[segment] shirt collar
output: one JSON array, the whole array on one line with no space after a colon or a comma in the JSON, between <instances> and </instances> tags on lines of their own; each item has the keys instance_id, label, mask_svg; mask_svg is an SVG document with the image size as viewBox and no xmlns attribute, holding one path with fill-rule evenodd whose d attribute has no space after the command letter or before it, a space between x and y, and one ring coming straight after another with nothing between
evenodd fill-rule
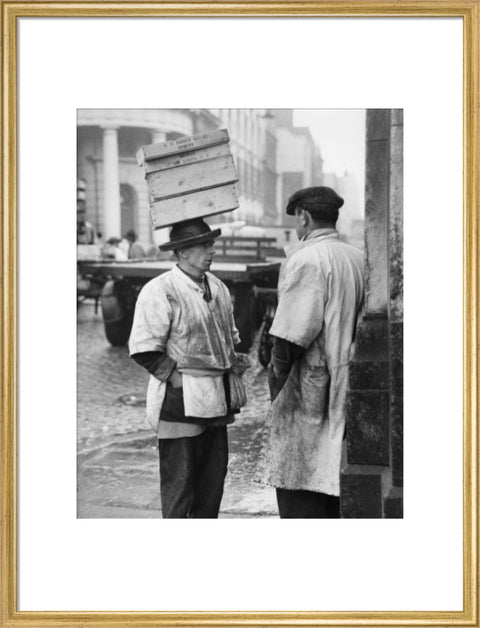
<instances>
[{"instance_id":1,"label":"shirt collar","mask_svg":"<svg viewBox=\"0 0 480 628\"><path fill-rule=\"evenodd\" d=\"M194 280L193 276L188 273L184 272L177 264L172 268L172 272L186 285L195 290L203 292L201 285L198 280Z\"/></svg>"},{"instance_id":2,"label":"shirt collar","mask_svg":"<svg viewBox=\"0 0 480 628\"><path fill-rule=\"evenodd\" d=\"M302 238L302 242L309 240L315 239L326 236L334 235L338 238L338 231L334 228L320 228L309 232Z\"/></svg>"},{"instance_id":3,"label":"shirt collar","mask_svg":"<svg viewBox=\"0 0 480 628\"><path fill-rule=\"evenodd\" d=\"M188 272L182 268L177 264L176 267L183 273L198 285L203 286L204 284L205 275L204 274L200 277L194 275Z\"/></svg>"},{"instance_id":4,"label":"shirt collar","mask_svg":"<svg viewBox=\"0 0 480 628\"><path fill-rule=\"evenodd\" d=\"M177 264L173 269L179 271L179 276L189 279L192 283L186 282L193 288L198 291L202 293L204 299L208 304L212 299L212 295L210 285L208 281L207 274L203 274L200 278L188 272L183 269Z\"/></svg>"}]
</instances>

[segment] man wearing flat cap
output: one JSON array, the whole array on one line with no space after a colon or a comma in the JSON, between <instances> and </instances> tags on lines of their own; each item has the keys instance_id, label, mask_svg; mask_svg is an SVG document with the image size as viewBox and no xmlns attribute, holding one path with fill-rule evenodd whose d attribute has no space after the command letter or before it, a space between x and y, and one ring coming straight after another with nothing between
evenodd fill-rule
<instances>
[{"instance_id":1,"label":"man wearing flat cap","mask_svg":"<svg viewBox=\"0 0 480 628\"><path fill-rule=\"evenodd\" d=\"M270 332L273 337L273 346L269 377L272 404L267 419L269 434L264 451L263 465L259 479L276 488L280 518L335 518L340 516L339 499L340 464L345 425L345 409L349 361L358 318L362 309L364 291L363 253L339 239L335 226L344 200L330 187L310 187L297 192L289 199L286 212L296 217L296 229L299 241L286 249L287 259L280 276L278 290L278 306Z\"/></svg>"},{"instance_id":2,"label":"man wearing flat cap","mask_svg":"<svg viewBox=\"0 0 480 628\"><path fill-rule=\"evenodd\" d=\"M131 357L150 372L147 394L147 417L159 440L161 505L163 518L217 518L219 512L228 460L227 425L233 422L235 414L246 401L241 377L246 365L241 355L235 352L235 346L240 340L234 321L232 301L227 287L209 271L215 253L213 240L221 234L220 229L212 230L201 218L177 223L172 227L169 242L161 246L161 250L174 250L178 264L171 270L153 279L143 287L137 300L129 347Z\"/></svg>"}]
</instances>

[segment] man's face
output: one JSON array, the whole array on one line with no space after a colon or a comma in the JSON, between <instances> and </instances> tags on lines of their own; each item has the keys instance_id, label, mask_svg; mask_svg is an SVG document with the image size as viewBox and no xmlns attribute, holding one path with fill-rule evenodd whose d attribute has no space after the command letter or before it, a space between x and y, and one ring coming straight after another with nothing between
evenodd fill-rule
<instances>
[{"instance_id":1,"label":"man's face","mask_svg":"<svg viewBox=\"0 0 480 628\"><path fill-rule=\"evenodd\" d=\"M307 234L308 230L308 222L305 210L301 210L295 214L296 222L295 226L298 239L300 240Z\"/></svg>"},{"instance_id":2,"label":"man's face","mask_svg":"<svg viewBox=\"0 0 480 628\"><path fill-rule=\"evenodd\" d=\"M215 253L214 245L214 241L213 240L199 244L183 249L181 259L185 264L186 268L185 269L193 274L198 275L202 274L209 270Z\"/></svg>"}]
</instances>

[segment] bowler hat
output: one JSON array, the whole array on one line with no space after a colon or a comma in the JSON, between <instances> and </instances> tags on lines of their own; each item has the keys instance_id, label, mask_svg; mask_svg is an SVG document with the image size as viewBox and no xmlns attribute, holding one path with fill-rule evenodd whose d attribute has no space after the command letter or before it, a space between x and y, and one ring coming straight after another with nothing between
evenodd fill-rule
<instances>
[{"instance_id":1,"label":"bowler hat","mask_svg":"<svg viewBox=\"0 0 480 628\"><path fill-rule=\"evenodd\" d=\"M159 246L160 251L174 250L184 248L213 240L221 234L221 229L212 230L206 222L200 218L188 220L177 223L172 227L170 234L170 241Z\"/></svg>"},{"instance_id":2,"label":"bowler hat","mask_svg":"<svg viewBox=\"0 0 480 628\"><path fill-rule=\"evenodd\" d=\"M298 191L290 197L287 205L286 212L289 215L294 215L297 207L313 213L321 213L330 210L337 211L343 206L344 201L332 188L324 186L316 186L307 188Z\"/></svg>"}]
</instances>

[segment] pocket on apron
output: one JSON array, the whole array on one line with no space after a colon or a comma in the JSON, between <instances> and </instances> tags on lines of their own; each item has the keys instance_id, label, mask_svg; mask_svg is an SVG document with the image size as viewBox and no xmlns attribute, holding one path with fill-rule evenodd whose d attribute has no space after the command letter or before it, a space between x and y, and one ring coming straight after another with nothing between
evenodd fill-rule
<instances>
[{"instance_id":1,"label":"pocket on apron","mask_svg":"<svg viewBox=\"0 0 480 628\"><path fill-rule=\"evenodd\" d=\"M330 380L330 375L326 366L313 366L302 363L299 373L299 386L295 392L298 415L302 417L303 422L314 424L321 424L328 415Z\"/></svg>"}]
</instances>

